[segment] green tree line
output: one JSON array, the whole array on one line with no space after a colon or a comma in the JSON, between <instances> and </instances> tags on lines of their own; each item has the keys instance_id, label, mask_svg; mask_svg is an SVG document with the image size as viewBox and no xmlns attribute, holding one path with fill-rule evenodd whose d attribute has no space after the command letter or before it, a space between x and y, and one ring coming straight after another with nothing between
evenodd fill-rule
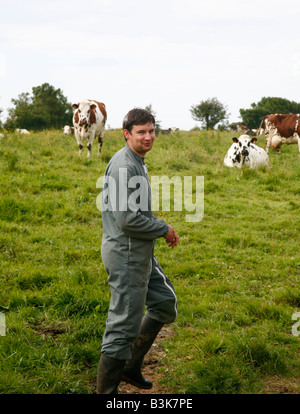
<instances>
[{"instance_id":1,"label":"green tree line","mask_svg":"<svg viewBox=\"0 0 300 414\"><path fill-rule=\"evenodd\" d=\"M40 130L52 128L61 128L63 125L72 123L73 108L71 104L60 89L57 89L53 86L45 83L40 86L32 87L32 94L26 92L19 95L17 99L10 100L14 106L8 109L8 116L5 122L0 124L0 128L4 127L5 129L10 130L17 128L25 128L31 130ZM282 113L289 114L300 113L300 103L294 102L284 98L276 97L263 97L258 103L252 103L250 108L246 109L240 109L240 123L246 125L251 129L258 128L264 116L273 113ZM199 104L192 105L190 109L191 115L194 120L199 121L203 129L213 129L217 127L223 129L228 127L228 120L229 114L227 106L219 101L216 97L205 100L201 100ZM155 114L151 104L146 109ZM3 111L0 107L0 116ZM161 121L156 122L159 125Z\"/></svg>"},{"instance_id":2,"label":"green tree line","mask_svg":"<svg viewBox=\"0 0 300 414\"><path fill-rule=\"evenodd\" d=\"M61 89L56 89L47 83L45 83L40 86L34 87L32 89L32 96L28 92L19 94L18 99L12 99L11 102L13 103L14 107L8 109L8 116L4 124L4 129L11 130L17 128L23 128L33 130L41 130L51 128L61 128L63 125L72 123L72 117L73 113L72 106L64 95Z\"/></svg>"},{"instance_id":3,"label":"green tree line","mask_svg":"<svg viewBox=\"0 0 300 414\"><path fill-rule=\"evenodd\" d=\"M240 113L242 120L243 124L247 125L250 128L258 128L264 116L270 114L276 113L287 114L295 114L300 113L300 104L283 98L275 97L264 97L257 103L252 103L250 109L240 109Z\"/></svg>"},{"instance_id":4,"label":"green tree line","mask_svg":"<svg viewBox=\"0 0 300 414\"><path fill-rule=\"evenodd\" d=\"M241 121L237 122L248 126L249 129L258 129L264 116L272 113L293 114L300 113L300 103L277 97L264 97L257 103L252 103L250 109L240 109L240 115ZM208 129L214 129L217 124L220 126L227 126L224 122L229 118L228 110L226 106L217 100L217 98L213 98L201 102L197 105L193 105L190 110L193 118L194 119L202 123L203 128Z\"/></svg>"}]
</instances>

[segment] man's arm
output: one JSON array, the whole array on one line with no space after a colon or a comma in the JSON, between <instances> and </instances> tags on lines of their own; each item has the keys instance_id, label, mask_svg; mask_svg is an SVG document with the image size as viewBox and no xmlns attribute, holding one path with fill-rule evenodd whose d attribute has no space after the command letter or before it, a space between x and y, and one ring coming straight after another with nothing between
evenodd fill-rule
<instances>
[{"instance_id":1,"label":"man's arm","mask_svg":"<svg viewBox=\"0 0 300 414\"><path fill-rule=\"evenodd\" d=\"M115 217L117 226L126 234L131 237L138 238L146 240L153 240L160 237L164 237L169 233L169 228L166 222L160 220L153 216L152 218L147 217L139 212L135 212L129 211L123 212L117 211L119 212L115 212Z\"/></svg>"},{"instance_id":2,"label":"man's arm","mask_svg":"<svg viewBox=\"0 0 300 414\"><path fill-rule=\"evenodd\" d=\"M113 213L117 226L126 234L131 237L138 238L145 240L154 240L161 237L165 237L170 247L175 247L177 244L179 239L172 226L169 226L165 221L157 219L150 210L151 214L147 215L138 210L133 211L130 209L128 201L131 195L136 189L128 185L128 183L131 177L136 177L138 174L134 166L130 166L126 165L126 177L125 182L121 183L126 187L120 192L119 189L120 184L119 166L109 173L116 184L115 192L116 198L116 207L113 211ZM125 212L119 208L120 204L119 195L121 194L126 203L124 205L128 207ZM145 178L145 181L141 180L141 184L148 185ZM148 208L151 209L151 200L149 200ZM149 197L148 191L145 191L146 197Z\"/></svg>"}]
</instances>

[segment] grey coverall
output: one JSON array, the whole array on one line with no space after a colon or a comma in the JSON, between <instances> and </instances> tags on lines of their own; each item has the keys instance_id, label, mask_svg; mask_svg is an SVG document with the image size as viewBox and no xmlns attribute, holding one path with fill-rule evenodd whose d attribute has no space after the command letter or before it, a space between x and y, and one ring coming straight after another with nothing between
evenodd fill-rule
<instances>
[{"instance_id":1,"label":"grey coverall","mask_svg":"<svg viewBox=\"0 0 300 414\"><path fill-rule=\"evenodd\" d=\"M101 251L102 259L108 276L108 281L111 292L111 297L101 351L111 357L118 359L131 359L131 351L132 345L139 332L145 306L147 315L151 318L163 323L172 323L177 317L177 301L173 285L164 273L154 254L154 243L156 238L165 236L168 232L168 226L165 222L154 217L151 207L151 189L146 165L143 158L138 155L127 145L115 154L110 161L106 169L102 194L102 210L103 232ZM143 188L142 196L137 197L135 206L131 209L129 200L135 200L136 195L140 194ZM148 198L145 203L145 193ZM123 208L126 200L127 207Z\"/></svg>"}]
</instances>

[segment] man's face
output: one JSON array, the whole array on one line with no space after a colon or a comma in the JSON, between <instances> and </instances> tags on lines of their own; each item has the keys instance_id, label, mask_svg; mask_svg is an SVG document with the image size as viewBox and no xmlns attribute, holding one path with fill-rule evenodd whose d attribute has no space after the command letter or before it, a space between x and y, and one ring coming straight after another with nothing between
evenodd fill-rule
<instances>
[{"instance_id":1,"label":"man's face","mask_svg":"<svg viewBox=\"0 0 300 414\"><path fill-rule=\"evenodd\" d=\"M142 157L144 157L147 152L151 150L155 137L155 129L153 123L150 122L145 124L139 125L134 125L131 132L125 129L124 134L127 140L127 143L132 150L136 153Z\"/></svg>"}]
</instances>

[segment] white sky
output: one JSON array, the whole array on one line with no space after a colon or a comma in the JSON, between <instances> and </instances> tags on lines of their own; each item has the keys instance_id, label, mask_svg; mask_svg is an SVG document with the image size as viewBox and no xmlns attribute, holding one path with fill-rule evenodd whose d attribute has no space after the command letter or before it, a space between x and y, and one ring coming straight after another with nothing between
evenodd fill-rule
<instances>
[{"instance_id":1,"label":"white sky","mask_svg":"<svg viewBox=\"0 0 300 414\"><path fill-rule=\"evenodd\" d=\"M46 82L61 90L71 103L86 99L95 99L105 103L108 111L108 125L112 128L121 127L124 115L134 107L144 107L151 104L163 128L174 126L187 131L199 123L191 118L190 107L214 96L227 106L230 113L229 122L240 121L239 108L249 108L252 102L257 102L264 96L280 97L300 102L300 19L300 1L294 0L181 0L0 0L1 19L0 28L0 108L4 109L3 121L8 107L12 107L11 99L24 92L32 93L32 88Z\"/></svg>"}]
</instances>

